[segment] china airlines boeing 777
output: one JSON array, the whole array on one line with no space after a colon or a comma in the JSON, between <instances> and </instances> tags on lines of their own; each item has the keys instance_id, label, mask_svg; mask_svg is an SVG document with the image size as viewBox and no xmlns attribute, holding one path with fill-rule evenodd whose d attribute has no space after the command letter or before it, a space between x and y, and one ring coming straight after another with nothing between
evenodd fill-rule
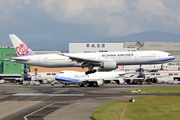
<instances>
[{"instance_id":1,"label":"china airlines boeing 777","mask_svg":"<svg viewBox=\"0 0 180 120\"><path fill-rule=\"evenodd\" d=\"M90 53L67 53L57 54L39 55L35 55L30 48L21 41L16 35L12 34L9 34L10 38L13 44L17 54L20 57L16 57L12 58L12 62L13 61L20 63L38 66L45 67L71 67L75 66L84 67L88 67L89 69L90 70L85 73L87 74L94 73L93 67L100 67L105 69L106 70L111 70L116 69L118 65L135 65L156 64L160 64L168 62L175 59L176 58L169 53L161 51L130 51L110 52Z\"/></svg>"}]
</instances>

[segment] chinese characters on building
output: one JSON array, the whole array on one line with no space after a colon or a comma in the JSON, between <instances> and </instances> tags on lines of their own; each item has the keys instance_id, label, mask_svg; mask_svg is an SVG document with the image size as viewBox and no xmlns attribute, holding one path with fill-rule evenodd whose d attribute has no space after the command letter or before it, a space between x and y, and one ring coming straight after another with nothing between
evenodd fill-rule
<instances>
[{"instance_id":1,"label":"chinese characters on building","mask_svg":"<svg viewBox=\"0 0 180 120\"><path fill-rule=\"evenodd\" d=\"M86 47L90 48L88 47L95 48L105 48L105 44L103 42L102 44L96 43L98 44L91 43L93 44L88 43L87 45L86 43Z\"/></svg>"}]
</instances>

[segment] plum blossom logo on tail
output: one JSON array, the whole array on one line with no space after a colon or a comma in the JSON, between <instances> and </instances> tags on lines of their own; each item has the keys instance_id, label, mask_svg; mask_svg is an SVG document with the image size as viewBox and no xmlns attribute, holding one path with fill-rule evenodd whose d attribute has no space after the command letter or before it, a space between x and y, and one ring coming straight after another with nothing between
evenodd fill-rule
<instances>
[{"instance_id":1,"label":"plum blossom logo on tail","mask_svg":"<svg viewBox=\"0 0 180 120\"><path fill-rule=\"evenodd\" d=\"M22 43L18 46L20 47L16 47L17 54L22 56L28 54L29 47Z\"/></svg>"},{"instance_id":2,"label":"plum blossom logo on tail","mask_svg":"<svg viewBox=\"0 0 180 120\"><path fill-rule=\"evenodd\" d=\"M124 70L124 65L120 65L122 66L118 66L119 71L120 70Z\"/></svg>"}]
</instances>

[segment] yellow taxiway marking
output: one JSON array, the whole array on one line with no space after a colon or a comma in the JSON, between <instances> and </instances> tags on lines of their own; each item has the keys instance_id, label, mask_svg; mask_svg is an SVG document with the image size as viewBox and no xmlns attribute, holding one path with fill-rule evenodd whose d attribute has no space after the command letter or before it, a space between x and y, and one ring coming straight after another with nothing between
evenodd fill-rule
<instances>
[{"instance_id":1,"label":"yellow taxiway marking","mask_svg":"<svg viewBox=\"0 0 180 120\"><path fill-rule=\"evenodd\" d=\"M36 92L40 92L39 91L29 88L27 88Z\"/></svg>"},{"instance_id":2,"label":"yellow taxiway marking","mask_svg":"<svg viewBox=\"0 0 180 120\"><path fill-rule=\"evenodd\" d=\"M68 91L68 88L61 90L54 93L60 93Z\"/></svg>"},{"instance_id":3,"label":"yellow taxiway marking","mask_svg":"<svg viewBox=\"0 0 180 120\"><path fill-rule=\"evenodd\" d=\"M0 108L0 110L5 109L9 107L14 106L21 103L25 102L32 99L36 98L38 96L34 96L32 97L22 101L20 101L16 103L9 105L5 107Z\"/></svg>"}]
</instances>

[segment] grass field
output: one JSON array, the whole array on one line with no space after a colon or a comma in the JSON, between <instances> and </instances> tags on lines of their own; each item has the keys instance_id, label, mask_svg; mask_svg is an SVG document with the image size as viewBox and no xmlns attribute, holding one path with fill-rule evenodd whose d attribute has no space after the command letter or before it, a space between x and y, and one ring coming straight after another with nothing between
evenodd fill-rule
<instances>
[{"instance_id":1,"label":"grass field","mask_svg":"<svg viewBox=\"0 0 180 120\"><path fill-rule=\"evenodd\" d=\"M94 111L92 118L95 120L119 120L123 119L132 120L176 120L180 119L180 113L179 115L180 107L180 96L147 96L145 97L139 97L135 98L136 102L132 103L121 101L117 101L110 103L105 104L101 106L101 107Z\"/></svg>"},{"instance_id":2,"label":"grass field","mask_svg":"<svg viewBox=\"0 0 180 120\"><path fill-rule=\"evenodd\" d=\"M167 87L169 88L140 88L141 91L137 92L138 93L144 92L147 93L180 93L180 87L175 87L171 88ZM132 93L132 91L130 90L126 91L123 91L123 93Z\"/></svg>"}]
</instances>

